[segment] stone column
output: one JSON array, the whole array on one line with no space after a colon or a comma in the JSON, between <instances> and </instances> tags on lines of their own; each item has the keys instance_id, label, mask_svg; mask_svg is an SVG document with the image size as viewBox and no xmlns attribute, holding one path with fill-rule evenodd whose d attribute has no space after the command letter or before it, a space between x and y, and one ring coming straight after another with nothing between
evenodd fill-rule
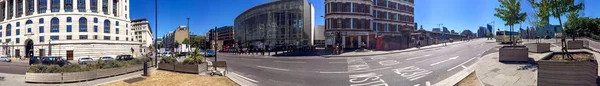
<instances>
[{"instance_id":1,"label":"stone column","mask_svg":"<svg viewBox=\"0 0 600 86\"><path fill-rule=\"evenodd\" d=\"M64 0L58 1L60 2L59 5L59 9L60 7L59 12L65 12L64 9L64 4L65 4ZM50 1L52 0L48 0Z\"/></svg>"},{"instance_id":2,"label":"stone column","mask_svg":"<svg viewBox=\"0 0 600 86\"><path fill-rule=\"evenodd\" d=\"M34 7L33 5L34 9L34 11L32 15L34 15L38 14L38 2L39 4L38 0L34 0L34 5L33 3Z\"/></svg>"},{"instance_id":3,"label":"stone column","mask_svg":"<svg viewBox=\"0 0 600 86\"><path fill-rule=\"evenodd\" d=\"M46 2L46 13L51 12L51 6L52 8L51 1L49 0L47 1Z\"/></svg>"},{"instance_id":4,"label":"stone column","mask_svg":"<svg viewBox=\"0 0 600 86\"><path fill-rule=\"evenodd\" d=\"M370 46L369 41L370 43L370 38L367 34L366 43L368 49Z\"/></svg>"},{"instance_id":5,"label":"stone column","mask_svg":"<svg viewBox=\"0 0 600 86\"><path fill-rule=\"evenodd\" d=\"M78 5L78 0L73 0L73 5L72 3L73 9L74 12L79 12Z\"/></svg>"},{"instance_id":6,"label":"stone column","mask_svg":"<svg viewBox=\"0 0 600 86\"><path fill-rule=\"evenodd\" d=\"M363 36L357 36L358 40L358 47L362 48L362 38L361 37Z\"/></svg>"},{"instance_id":7,"label":"stone column","mask_svg":"<svg viewBox=\"0 0 600 86\"><path fill-rule=\"evenodd\" d=\"M107 12L108 15L112 15L112 10L113 6L112 8L113 1L112 0L108 0L107 10L108 14Z\"/></svg>"},{"instance_id":8,"label":"stone column","mask_svg":"<svg viewBox=\"0 0 600 86\"><path fill-rule=\"evenodd\" d=\"M346 40L345 42L346 36L342 36L342 45L345 49L346 47L346 42L345 44Z\"/></svg>"}]
</instances>

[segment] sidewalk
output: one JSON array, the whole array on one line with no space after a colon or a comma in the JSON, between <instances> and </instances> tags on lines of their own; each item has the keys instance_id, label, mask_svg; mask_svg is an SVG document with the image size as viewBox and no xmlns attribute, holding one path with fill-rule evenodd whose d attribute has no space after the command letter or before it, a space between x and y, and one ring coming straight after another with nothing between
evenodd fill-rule
<instances>
[{"instance_id":1,"label":"sidewalk","mask_svg":"<svg viewBox=\"0 0 600 86\"><path fill-rule=\"evenodd\" d=\"M444 47L444 44L442 43L438 44L435 44L418 48L415 47L401 50L385 51L378 51L360 52L346 52L339 55L324 55L324 57L358 57L365 56L382 55L398 53L414 51L426 49L436 48L440 47ZM449 46L458 44L466 42L469 42L467 41L455 41L457 42L448 43L445 45Z\"/></svg>"},{"instance_id":2,"label":"sidewalk","mask_svg":"<svg viewBox=\"0 0 600 86\"><path fill-rule=\"evenodd\" d=\"M89 86L91 85L96 86L105 84L109 83L123 80L128 79L133 77L137 77L142 75L143 74L143 70L141 71L139 71L121 75L116 76L112 77L97 79L91 81L79 82L71 83L55 84L51 84L31 83L26 83L25 80L25 75L9 74L0 73L0 77L6 77L2 80L0 80L0 86ZM149 68L149 72L150 71L156 70L156 68Z\"/></svg>"}]
</instances>

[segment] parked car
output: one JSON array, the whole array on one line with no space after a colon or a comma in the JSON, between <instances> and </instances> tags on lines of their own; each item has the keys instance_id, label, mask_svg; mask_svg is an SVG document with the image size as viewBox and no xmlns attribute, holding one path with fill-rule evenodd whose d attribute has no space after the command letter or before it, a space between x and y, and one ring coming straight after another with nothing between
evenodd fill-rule
<instances>
[{"instance_id":1,"label":"parked car","mask_svg":"<svg viewBox=\"0 0 600 86\"><path fill-rule=\"evenodd\" d=\"M60 56L45 56L43 57L42 58L42 64L49 65L57 65L62 66L67 65L72 63L69 62L65 59Z\"/></svg>"},{"instance_id":2,"label":"parked car","mask_svg":"<svg viewBox=\"0 0 600 86\"><path fill-rule=\"evenodd\" d=\"M97 61L110 61L115 60L113 57L109 56L102 56L104 57L99 57L101 58Z\"/></svg>"},{"instance_id":3,"label":"parked car","mask_svg":"<svg viewBox=\"0 0 600 86\"><path fill-rule=\"evenodd\" d=\"M213 50L207 50L205 51L206 55L204 56L209 57L214 57L216 54L217 53Z\"/></svg>"},{"instance_id":4,"label":"parked car","mask_svg":"<svg viewBox=\"0 0 600 86\"><path fill-rule=\"evenodd\" d=\"M86 64L94 61L93 58L92 58L88 56L83 56L85 57L81 57L78 59L78 63L81 64Z\"/></svg>"},{"instance_id":5,"label":"parked car","mask_svg":"<svg viewBox=\"0 0 600 86\"><path fill-rule=\"evenodd\" d=\"M118 61L125 60L133 60L134 59L132 55L118 55L117 57L116 55L116 60L120 60Z\"/></svg>"},{"instance_id":6,"label":"parked car","mask_svg":"<svg viewBox=\"0 0 600 86\"><path fill-rule=\"evenodd\" d=\"M37 56L32 56L34 57L30 57L29 60L29 65L38 64L42 63L41 57Z\"/></svg>"},{"instance_id":7,"label":"parked car","mask_svg":"<svg viewBox=\"0 0 600 86\"><path fill-rule=\"evenodd\" d=\"M5 56L0 56L0 61L5 62L11 62L11 59Z\"/></svg>"}]
</instances>

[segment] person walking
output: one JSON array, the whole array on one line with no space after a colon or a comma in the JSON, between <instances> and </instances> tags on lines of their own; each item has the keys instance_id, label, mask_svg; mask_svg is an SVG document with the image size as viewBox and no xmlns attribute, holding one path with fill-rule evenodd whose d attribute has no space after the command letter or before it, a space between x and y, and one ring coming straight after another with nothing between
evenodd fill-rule
<instances>
[{"instance_id":1,"label":"person walking","mask_svg":"<svg viewBox=\"0 0 600 86\"><path fill-rule=\"evenodd\" d=\"M416 44L418 46L416 46L419 50L421 45L420 40L419 39L418 41L417 39Z\"/></svg>"}]
</instances>

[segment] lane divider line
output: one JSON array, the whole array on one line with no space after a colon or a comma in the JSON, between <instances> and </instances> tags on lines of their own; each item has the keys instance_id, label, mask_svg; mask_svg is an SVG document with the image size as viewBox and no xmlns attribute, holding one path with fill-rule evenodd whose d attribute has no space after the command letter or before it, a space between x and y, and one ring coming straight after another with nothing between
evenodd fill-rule
<instances>
[{"instance_id":1,"label":"lane divider line","mask_svg":"<svg viewBox=\"0 0 600 86\"><path fill-rule=\"evenodd\" d=\"M359 71L351 71L337 72L329 72L319 71L319 73L354 73L367 72L378 71L379 70L390 69L393 67L383 67L385 68L380 68L371 70Z\"/></svg>"},{"instance_id":2,"label":"lane divider line","mask_svg":"<svg viewBox=\"0 0 600 86\"><path fill-rule=\"evenodd\" d=\"M450 60L456 59L460 56L457 56L444 60L431 64L429 65L432 66L446 62Z\"/></svg>"},{"instance_id":3,"label":"lane divider line","mask_svg":"<svg viewBox=\"0 0 600 86\"><path fill-rule=\"evenodd\" d=\"M406 59L407 60L411 60L419 58L428 57L426 56L431 56L431 54L427 54L427 55L420 56Z\"/></svg>"},{"instance_id":4,"label":"lane divider line","mask_svg":"<svg viewBox=\"0 0 600 86\"><path fill-rule=\"evenodd\" d=\"M261 68L262 68L275 70L286 71L291 71L288 69L276 68L272 67L260 66L255 66Z\"/></svg>"},{"instance_id":5,"label":"lane divider line","mask_svg":"<svg viewBox=\"0 0 600 86\"><path fill-rule=\"evenodd\" d=\"M477 58L477 59L480 57L474 57L458 65L447 70L448 71L450 71L458 67L462 66L463 68L467 68L463 65L466 64L468 62L472 61L472 60Z\"/></svg>"}]
</instances>

